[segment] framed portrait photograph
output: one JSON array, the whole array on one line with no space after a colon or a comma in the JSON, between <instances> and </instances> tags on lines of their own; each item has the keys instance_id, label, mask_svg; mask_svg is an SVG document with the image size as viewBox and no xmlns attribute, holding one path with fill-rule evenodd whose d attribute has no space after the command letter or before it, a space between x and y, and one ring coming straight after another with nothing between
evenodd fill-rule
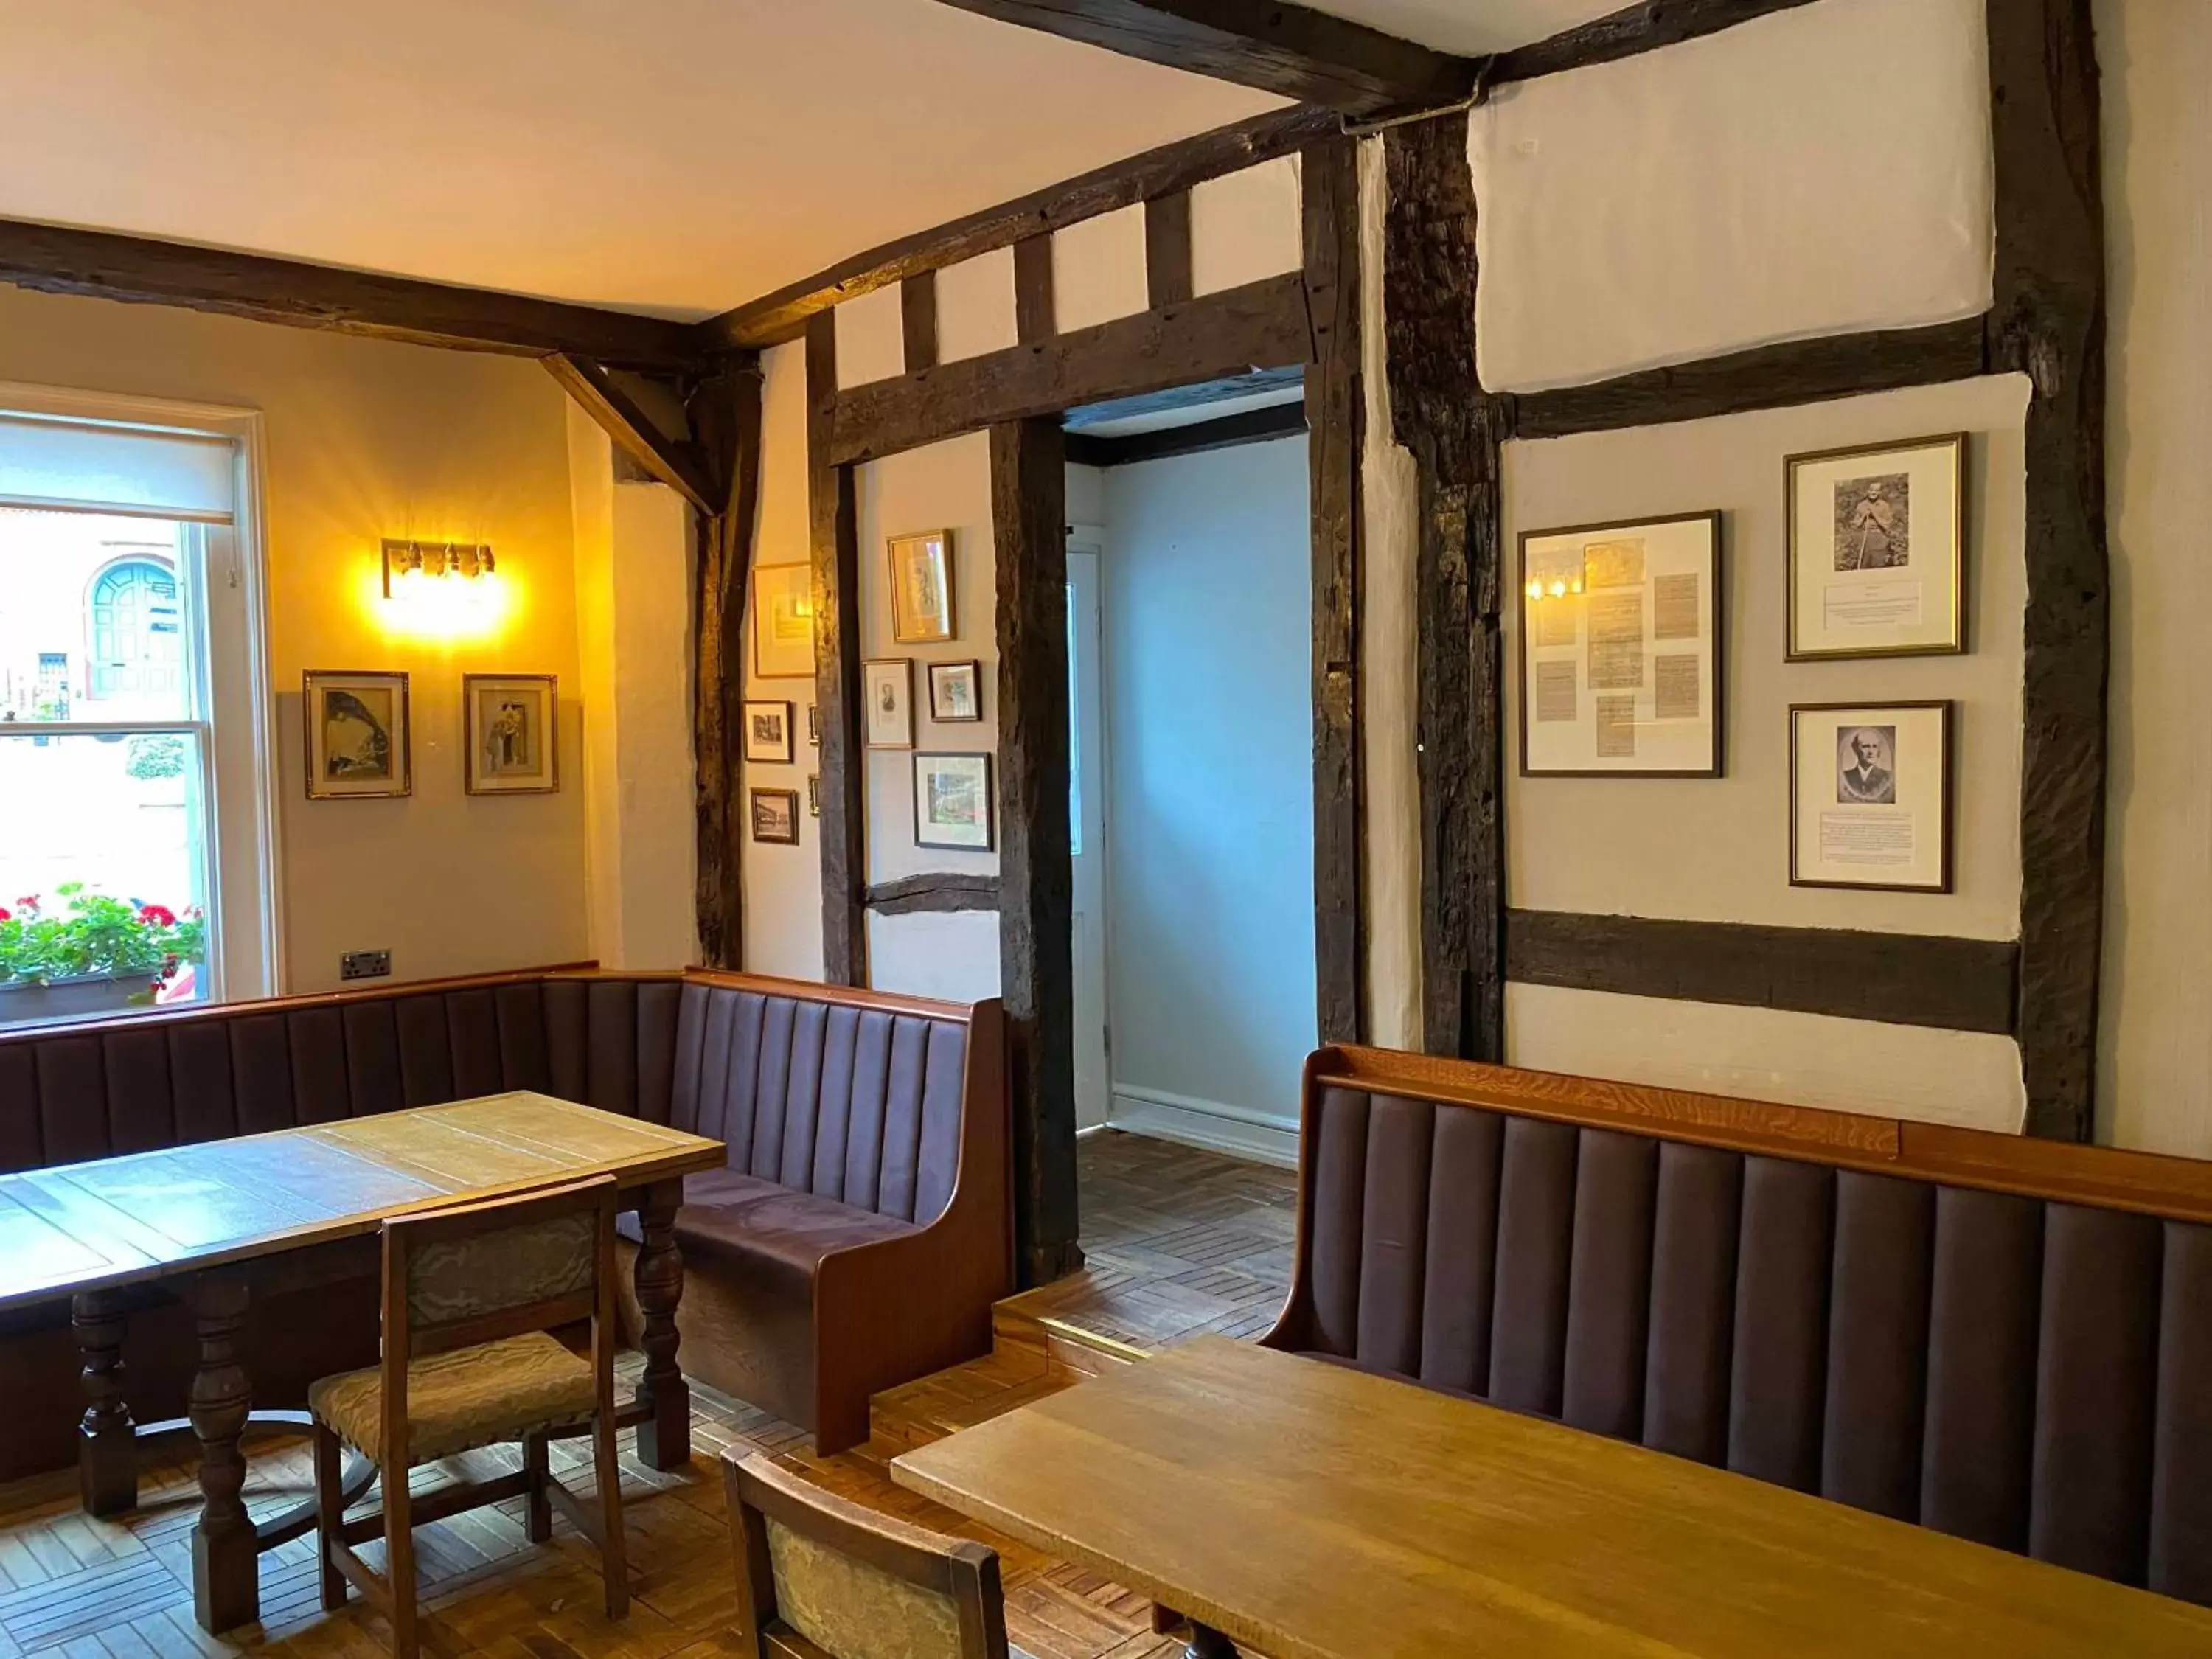
<instances>
[{"instance_id":1,"label":"framed portrait photograph","mask_svg":"<svg viewBox=\"0 0 2212 1659\"><path fill-rule=\"evenodd\" d=\"M980 660L932 664L927 666L932 720L942 723L980 722L982 719Z\"/></svg>"},{"instance_id":2,"label":"framed portrait photograph","mask_svg":"<svg viewBox=\"0 0 2212 1659\"><path fill-rule=\"evenodd\" d=\"M554 676L464 675L463 684L466 793L472 794L549 793L557 792L557 682Z\"/></svg>"},{"instance_id":3,"label":"framed portrait photograph","mask_svg":"<svg viewBox=\"0 0 2212 1659\"><path fill-rule=\"evenodd\" d=\"M310 670L303 675L303 719L307 767L307 796L312 799L404 797L413 793L408 674Z\"/></svg>"},{"instance_id":4,"label":"framed portrait photograph","mask_svg":"<svg viewBox=\"0 0 2212 1659\"><path fill-rule=\"evenodd\" d=\"M890 538L887 541L894 640L901 643L949 641L955 637L955 621L951 532L948 530Z\"/></svg>"},{"instance_id":5,"label":"framed portrait photograph","mask_svg":"<svg viewBox=\"0 0 2212 1659\"><path fill-rule=\"evenodd\" d=\"M799 842L798 792L790 789L752 788L749 793L752 839L757 843L796 845Z\"/></svg>"},{"instance_id":6,"label":"framed portrait photograph","mask_svg":"<svg viewBox=\"0 0 2212 1659\"><path fill-rule=\"evenodd\" d=\"M808 704L806 710L806 721L807 737L810 745L819 748L822 742L822 732L818 704Z\"/></svg>"},{"instance_id":7,"label":"framed portrait photograph","mask_svg":"<svg viewBox=\"0 0 2212 1659\"><path fill-rule=\"evenodd\" d=\"M866 746L871 749L911 750L915 744L913 700L913 664L910 659L872 659L863 663L864 729Z\"/></svg>"},{"instance_id":8,"label":"framed portrait photograph","mask_svg":"<svg viewBox=\"0 0 2212 1659\"><path fill-rule=\"evenodd\" d=\"M793 760L793 703L777 701L747 701L744 705L744 758L748 762L788 763Z\"/></svg>"},{"instance_id":9,"label":"framed portrait photograph","mask_svg":"<svg viewBox=\"0 0 2212 1659\"><path fill-rule=\"evenodd\" d=\"M1936 893L1953 891L1953 757L1954 705L1948 700L1887 704L1802 704L1791 707L1791 885Z\"/></svg>"},{"instance_id":10,"label":"framed portrait photograph","mask_svg":"<svg viewBox=\"0 0 2212 1659\"><path fill-rule=\"evenodd\" d=\"M1723 773L1725 710L1722 514L1708 513L1524 532L1520 538L1518 581L1521 592L1519 716L1522 775L1711 778Z\"/></svg>"},{"instance_id":11,"label":"framed portrait photograph","mask_svg":"<svg viewBox=\"0 0 2212 1659\"><path fill-rule=\"evenodd\" d=\"M752 610L756 674L762 678L812 678L816 672L812 623L811 567L804 563L756 568L753 574Z\"/></svg>"},{"instance_id":12,"label":"framed portrait photograph","mask_svg":"<svg viewBox=\"0 0 2212 1659\"><path fill-rule=\"evenodd\" d=\"M957 754L918 754L913 758L916 845L920 847L989 852L994 847L992 756L983 753Z\"/></svg>"},{"instance_id":13,"label":"framed portrait photograph","mask_svg":"<svg viewBox=\"0 0 2212 1659\"><path fill-rule=\"evenodd\" d=\"M1963 653L1966 649L1965 434L1951 434L1893 444L1791 456L1786 461L1788 556L1786 657L1790 660Z\"/></svg>"},{"instance_id":14,"label":"framed portrait photograph","mask_svg":"<svg viewBox=\"0 0 2212 1659\"><path fill-rule=\"evenodd\" d=\"M818 818L821 815L820 781L818 775L809 775L807 781L807 798L809 816Z\"/></svg>"}]
</instances>

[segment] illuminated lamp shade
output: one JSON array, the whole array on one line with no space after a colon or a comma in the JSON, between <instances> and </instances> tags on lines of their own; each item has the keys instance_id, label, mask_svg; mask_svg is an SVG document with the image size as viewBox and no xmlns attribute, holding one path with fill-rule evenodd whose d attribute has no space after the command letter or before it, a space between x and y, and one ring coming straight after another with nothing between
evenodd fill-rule
<instances>
[{"instance_id":1,"label":"illuminated lamp shade","mask_svg":"<svg viewBox=\"0 0 2212 1659\"><path fill-rule=\"evenodd\" d=\"M512 600L500 578L493 550L486 544L387 539L382 543L380 623L387 632L430 641L485 637L500 632Z\"/></svg>"}]
</instances>

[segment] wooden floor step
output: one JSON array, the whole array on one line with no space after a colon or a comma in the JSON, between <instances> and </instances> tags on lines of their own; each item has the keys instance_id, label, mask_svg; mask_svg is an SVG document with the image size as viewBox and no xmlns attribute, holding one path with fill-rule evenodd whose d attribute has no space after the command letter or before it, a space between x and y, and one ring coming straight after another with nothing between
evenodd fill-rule
<instances>
[{"instance_id":1,"label":"wooden floor step","mask_svg":"<svg viewBox=\"0 0 2212 1659\"><path fill-rule=\"evenodd\" d=\"M975 1362L878 1395L871 1402L871 1449L892 1449L892 1455L912 1449L1061 1390L1077 1379L1066 1375L1032 1375L1010 1380L992 1368L988 1360Z\"/></svg>"}]
</instances>

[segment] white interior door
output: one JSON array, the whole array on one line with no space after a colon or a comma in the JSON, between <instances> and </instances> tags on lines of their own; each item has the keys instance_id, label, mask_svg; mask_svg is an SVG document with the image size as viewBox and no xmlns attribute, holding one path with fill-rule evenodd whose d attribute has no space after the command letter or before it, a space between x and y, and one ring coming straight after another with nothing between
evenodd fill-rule
<instances>
[{"instance_id":1,"label":"white interior door","mask_svg":"<svg viewBox=\"0 0 2212 1659\"><path fill-rule=\"evenodd\" d=\"M1070 754L1075 1095L1079 1129L1097 1127L1106 1121L1110 1097L1106 988L1104 806L1105 760L1100 665L1099 538L1079 529L1069 542L1067 566L1071 720Z\"/></svg>"}]
</instances>

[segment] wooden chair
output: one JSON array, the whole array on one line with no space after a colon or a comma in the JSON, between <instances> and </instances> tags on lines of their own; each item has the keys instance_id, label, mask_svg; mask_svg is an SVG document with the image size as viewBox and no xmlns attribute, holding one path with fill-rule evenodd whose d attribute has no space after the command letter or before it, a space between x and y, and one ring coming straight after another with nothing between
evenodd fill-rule
<instances>
[{"instance_id":1,"label":"wooden chair","mask_svg":"<svg viewBox=\"0 0 2212 1659\"><path fill-rule=\"evenodd\" d=\"M608 1618L621 1619L629 1610L613 1395L615 1182L603 1178L506 1199L394 1218L382 1226L382 1357L380 1366L323 1379L312 1387L322 1606L341 1607L349 1579L389 1618L399 1659L418 1653L413 1526L521 1495L531 1540L547 1540L555 1503L600 1550ZM523 1444L525 1467L513 1474L410 1497L408 1474L414 1466L509 1441ZM547 1452L552 1432L587 1424L592 1437L599 1497L595 1513L550 1474ZM348 1522L339 1484L341 1442L379 1465L382 1513ZM590 1358L578 1358L549 1333L588 1319ZM376 1575L353 1547L380 1535L386 1539L388 1577Z\"/></svg>"},{"instance_id":2,"label":"wooden chair","mask_svg":"<svg viewBox=\"0 0 2212 1659\"><path fill-rule=\"evenodd\" d=\"M742 1460L735 1449L724 1453L726 1486L736 1554L741 1642L764 1659L1009 1659L996 1553L977 1542L948 1538L886 1516L823 1491L757 1455Z\"/></svg>"}]
</instances>

